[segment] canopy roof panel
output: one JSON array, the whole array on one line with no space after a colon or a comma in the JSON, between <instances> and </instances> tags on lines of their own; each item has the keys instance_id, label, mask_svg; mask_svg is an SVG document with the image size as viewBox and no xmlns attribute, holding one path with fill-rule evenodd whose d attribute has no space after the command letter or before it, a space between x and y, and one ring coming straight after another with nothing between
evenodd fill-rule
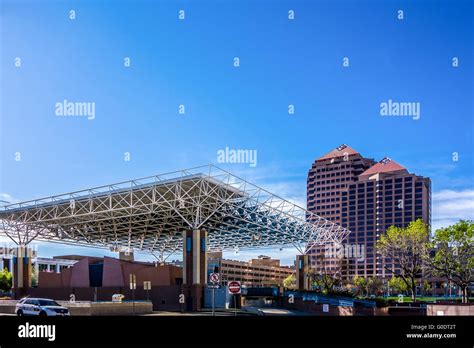
<instances>
[{"instance_id":1,"label":"canopy roof panel","mask_svg":"<svg viewBox=\"0 0 474 348\"><path fill-rule=\"evenodd\" d=\"M334 242L340 243L348 234L348 230L339 226L234 175L213 165L209 165L63 194L4 206L0 208L0 217L4 233L16 243L25 245L36 239L70 244L105 247L117 250L132 250L144 252L173 252L182 248L182 231L190 229L204 229L208 231L208 250L225 250L294 245L303 253L313 245Z\"/></svg>"}]
</instances>

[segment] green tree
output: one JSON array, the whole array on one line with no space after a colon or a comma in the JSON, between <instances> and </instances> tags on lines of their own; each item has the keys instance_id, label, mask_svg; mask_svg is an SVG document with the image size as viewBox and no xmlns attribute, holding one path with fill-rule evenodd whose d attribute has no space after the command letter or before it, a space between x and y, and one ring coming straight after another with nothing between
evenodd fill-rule
<instances>
[{"instance_id":1,"label":"green tree","mask_svg":"<svg viewBox=\"0 0 474 348\"><path fill-rule=\"evenodd\" d=\"M364 289L366 292L367 288L368 282L366 278L359 276L355 276L353 280L354 285L357 287L358 291L358 292L362 297L364 294Z\"/></svg>"},{"instance_id":2,"label":"green tree","mask_svg":"<svg viewBox=\"0 0 474 348\"><path fill-rule=\"evenodd\" d=\"M290 275L283 280L283 284L285 288L290 289L296 289L296 279L294 275L292 275L294 274Z\"/></svg>"},{"instance_id":3,"label":"green tree","mask_svg":"<svg viewBox=\"0 0 474 348\"><path fill-rule=\"evenodd\" d=\"M430 283L426 279L420 284L423 290L424 295L426 296L428 293L432 291L432 287Z\"/></svg>"},{"instance_id":4,"label":"green tree","mask_svg":"<svg viewBox=\"0 0 474 348\"><path fill-rule=\"evenodd\" d=\"M312 277L313 282L312 280L313 285L314 285L320 289L323 294L327 294L331 292L335 287L339 287L341 284L341 279L338 277L334 275L330 274L313 274Z\"/></svg>"},{"instance_id":5,"label":"green tree","mask_svg":"<svg viewBox=\"0 0 474 348\"><path fill-rule=\"evenodd\" d=\"M36 287L38 284L38 279L36 271L34 265L31 269L31 284L32 282L31 286L33 287Z\"/></svg>"},{"instance_id":6,"label":"green tree","mask_svg":"<svg viewBox=\"0 0 474 348\"><path fill-rule=\"evenodd\" d=\"M368 294L378 295L379 293L383 291L383 281L381 278L377 277L369 277L367 281L367 286Z\"/></svg>"},{"instance_id":7,"label":"green tree","mask_svg":"<svg viewBox=\"0 0 474 348\"><path fill-rule=\"evenodd\" d=\"M12 285L12 275L6 268L2 270L0 270L0 290L3 291L8 291L11 289Z\"/></svg>"},{"instance_id":8,"label":"green tree","mask_svg":"<svg viewBox=\"0 0 474 348\"><path fill-rule=\"evenodd\" d=\"M462 303L468 303L468 287L470 283L474 281L474 223L471 221L460 220L459 222L449 227L438 229L435 233L432 244L434 251L434 255L429 261L429 265L433 275L444 277L455 284L461 289L462 295Z\"/></svg>"},{"instance_id":9,"label":"green tree","mask_svg":"<svg viewBox=\"0 0 474 348\"><path fill-rule=\"evenodd\" d=\"M400 293L405 293L408 289L406 282L401 279L403 278L393 276L388 282L388 286L393 289Z\"/></svg>"},{"instance_id":10,"label":"green tree","mask_svg":"<svg viewBox=\"0 0 474 348\"><path fill-rule=\"evenodd\" d=\"M400 269L399 277L404 281L411 294L412 301L416 303L416 279L421 273L429 254L429 233L428 226L420 219L410 223L406 228L402 228L391 226L386 232L386 234L381 236L377 244L377 250L385 258L389 258L396 268ZM385 264L384 268L389 271L392 271L392 268Z\"/></svg>"},{"instance_id":11,"label":"green tree","mask_svg":"<svg viewBox=\"0 0 474 348\"><path fill-rule=\"evenodd\" d=\"M308 274L312 286L320 289L322 293L327 294L331 293L335 288L339 288L342 284L341 271L342 263L342 259L336 260L337 264L335 267L329 267L325 253L322 253L317 256L317 263L320 269L319 273L312 272ZM332 258L331 261L335 261Z\"/></svg>"}]
</instances>

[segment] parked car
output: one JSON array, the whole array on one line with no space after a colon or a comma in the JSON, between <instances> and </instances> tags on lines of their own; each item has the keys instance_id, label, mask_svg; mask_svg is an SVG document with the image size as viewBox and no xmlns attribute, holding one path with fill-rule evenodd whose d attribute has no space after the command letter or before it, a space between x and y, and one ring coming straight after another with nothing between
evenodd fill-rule
<instances>
[{"instance_id":1,"label":"parked car","mask_svg":"<svg viewBox=\"0 0 474 348\"><path fill-rule=\"evenodd\" d=\"M60 305L52 299L38 298L24 298L17 302L15 311L18 316L24 316L28 315L37 316L70 316L69 309Z\"/></svg>"},{"instance_id":2,"label":"parked car","mask_svg":"<svg viewBox=\"0 0 474 348\"><path fill-rule=\"evenodd\" d=\"M125 296L122 294L113 294L112 297L112 302L122 302Z\"/></svg>"}]
</instances>

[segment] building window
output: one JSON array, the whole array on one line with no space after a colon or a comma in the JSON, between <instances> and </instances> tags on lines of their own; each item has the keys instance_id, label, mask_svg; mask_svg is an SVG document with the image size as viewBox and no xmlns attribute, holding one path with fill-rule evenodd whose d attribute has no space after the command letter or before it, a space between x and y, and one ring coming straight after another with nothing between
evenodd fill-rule
<instances>
[{"instance_id":1,"label":"building window","mask_svg":"<svg viewBox=\"0 0 474 348\"><path fill-rule=\"evenodd\" d=\"M186 250L187 252L191 252L192 250L192 237L187 237L186 240Z\"/></svg>"}]
</instances>

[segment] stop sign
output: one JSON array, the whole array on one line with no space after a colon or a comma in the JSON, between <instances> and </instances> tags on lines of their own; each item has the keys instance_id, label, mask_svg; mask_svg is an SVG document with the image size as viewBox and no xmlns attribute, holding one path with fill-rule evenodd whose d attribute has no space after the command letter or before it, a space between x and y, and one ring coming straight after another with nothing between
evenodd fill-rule
<instances>
[{"instance_id":1,"label":"stop sign","mask_svg":"<svg viewBox=\"0 0 474 348\"><path fill-rule=\"evenodd\" d=\"M228 284L228 290L230 294L240 294L241 292L241 283L238 281L230 281Z\"/></svg>"}]
</instances>

